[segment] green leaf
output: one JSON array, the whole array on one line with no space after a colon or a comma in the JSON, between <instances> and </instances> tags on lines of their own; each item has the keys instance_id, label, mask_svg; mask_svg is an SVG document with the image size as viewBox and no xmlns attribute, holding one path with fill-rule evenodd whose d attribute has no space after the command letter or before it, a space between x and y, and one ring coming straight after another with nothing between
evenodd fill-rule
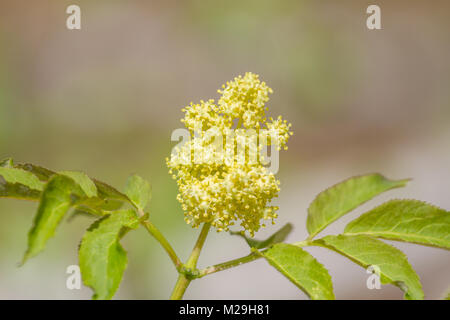
<instances>
[{"instance_id":1,"label":"green leaf","mask_svg":"<svg viewBox=\"0 0 450 320\"><path fill-rule=\"evenodd\" d=\"M151 193L151 188L149 183L141 177L137 175L133 175L128 178L127 183L125 189L125 193L128 197L134 204L138 208L144 211L150 199Z\"/></svg>"},{"instance_id":2,"label":"green leaf","mask_svg":"<svg viewBox=\"0 0 450 320\"><path fill-rule=\"evenodd\" d=\"M0 198L11 198L36 201L39 200L44 184L36 176L29 172L21 169L12 167L13 163L11 159L6 159L1 162L0 167Z\"/></svg>"},{"instance_id":3,"label":"green leaf","mask_svg":"<svg viewBox=\"0 0 450 320\"><path fill-rule=\"evenodd\" d=\"M443 248L450 249L450 212L417 200L392 200L381 205L362 215L348 224L345 229L345 234L365 234L387 239L404 241Z\"/></svg>"},{"instance_id":4,"label":"green leaf","mask_svg":"<svg viewBox=\"0 0 450 320\"><path fill-rule=\"evenodd\" d=\"M383 192L387 191L391 189L405 186L408 180L389 180L379 174L368 175L351 178L340 183L320 193L311 204L308 210L307 225L307 229L311 238L313 237L334 221L371 199Z\"/></svg>"},{"instance_id":5,"label":"green leaf","mask_svg":"<svg viewBox=\"0 0 450 320\"><path fill-rule=\"evenodd\" d=\"M450 287L449 287L443 297L443 300L450 300Z\"/></svg>"},{"instance_id":6,"label":"green leaf","mask_svg":"<svg viewBox=\"0 0 450 320\"><path fill-rule=\"evenodd\" d=\"M245 239L245 240L250 247L258 249L262 249L270 246L277 243L283 242L290 233L291 232L293 228L292 224L288 223L285 225L280 229L268 238L265 240L256 240L248 237L242 232L230 232L231 235L237 235Z\"/></svg>"},{"instance_id":7,"label":"green leaf","mask_svg":"<svg viewBox=\"0 0 450 320\"><path fill-rule=\"evenodd\" d=\"M361 235L350 236L342 235L336 236L327 236L314 242L320 244L337 252L345 256L365 268L371 266L378 267L380 272L379 276L382 284L392 284L401 288L405 293L405 298L410 299L423 299L424 296L419 278L409 263L406 256L399 250L394 247L372 237Z\"/></svg>"},{"instance_id":8,"label":"green leaf","mask_svg":"<svg viewBox=\"0 0 450 320\"><path fill-rule=\"evenodd\" d=\"M88 177L85 173L76 171L60 171L59 174L67 176L74 180L81 188L83 191L89 198L98 196L97 195L97 188L93 181Z\"/></svg>"},{"instance_id":9,"label":"green leaf","mask_svg":"<svg viewBox=\"0 0 450 320\"><path fill-rule=\"evenodd\" d=\"M89 198L85 198L81 199L80 204L88 207L97 212L97 215L103 215L106 213L103 211L114 211L120 209L123 205L124 202L128 202L130 201L127 196L118 191L111 186L105 183L99 181L95 179L90 180L96 185L97 196Z\"/></svg>"},{"instance_id":10,"label":"green leaf","mask_svg":"<svg viewBox=\"0 0 450 320\"><path fill-rule=\"evenodd\" d=\"M36 176L29 172L21 169L6 167L0 167L0 174L7 183L12 184L19 184L27 187L34 190L41 191L43 190L44 184L43 182L39 180Z\"/></svg>"},{"instance_id":11,"label":"green leaf","mask_svg":"<svg viewBox=\"0 0 450 320\"><path fill-rule=\"evenodd\" d=\"M41 201L34 219L34 223L28 235L28 248L23 259L23 263L25 263L27 259L34 256L44 249L47 240L53 236L58 225L65 214L69 209L72 203L72 194L76 189L77 186L74 184L73 180L67 177L58 175L51 178L45 187L41 197Z\"/></svg>"},{"instance_id":12,"label":"green leaf","mask_svg":"<svg viewBox=\"0 0 450 320\"><path fill-rule=\"evenodd\" d=\"M119 240L126 230L130 228L134 229L138 227L139 222L133 210L120 210L106 216L95 222L87 231L83 237L79 251L79 259L80 267L84 284L92 288L94 291L93 299L111 299L118 288L127 265L127 259L126 252L120 244Z\"/></svg>"},{"instance_id":13,"label":"green leaf","mask_svg":"<svg viewBox=\"0 0 450 320\"><path fill-rule=\"evenodd\" d=\"M98 191L99 197L103 199L110 199L117 200L125 202L129 201L128 197L111 186L105 183L95 179L93 179Z\"/></svg>"},{"instance_id":14,"label":"green leaf","mask_svg":"<svg viewBox=\"0 0 450 320\"><path fill-rule=\"evenodd\" d=\"M292 245L279 243L264 252L260 252L268 262L285 276L295 285L307 294L311 299L318 300L326 300L335 299L334 295L331 278L326 268L307 252L299 247Z\"/></svg>"},{"instance_id":15,"label":"green leaf","mask_svg":"<svg viewBox=\"0 0 450 320\"><path fill-rule=\"evenodd\" d=\"M23 185L19 184L13 184L7 183L0 175L0 198L11 198L25 200L35 201L39 201L41 194L41 192L37 190L31 189Z\"/></svg>"},{"instance_id":16,"label":"green leaf","mask_svg":"<svg viewBox=\"0 0 450 320\"><path fill-rule=\"evenodd\" d=\"M98 193L98 197L104 200L112 200L112 199L121 201L126 202L129 200L125 195L117 190L111 186L105 183L95 179L91 179L95 185ZM47 181L53 176L57 173L43 167L27 163L28 164L19 164L14 166L22 169L32 173L38 177L42 181Z\"/></svg>"},{"instance_id":17,"label":"green leaf","mask_svg":"<svg viewBox=\"0 0 450 320\"><path fill-rule=\"evenodd\" d=\"M16 168L22 169L24 170L32 173L36 176L37 176L39 180L46 182L54 175L57 173L42 167L28 163L25 164L18 164L13 166Z\"/></svg>"},{"instance_id":18,"label":"green leaf","mask_svg":"<svg viewBox=\"0 0 450 320\"><path fill-rule=\"evenodd\" d=\"M12 168L14 166L12 158L7 158L0 161L0 167Z\"/></svg>"},{"instance_id":19,"label":"green leaf","mask_svg":"<svg viewBox=\"0 0 450 320\"><path fill-rule=\"evenodd\" d=\"M45 183L58 174L57 173L42 167L28 163L24 164L14 164L11 158L0 161L0 197L22 199L36 201L40 200L42 190L43 190ZM90 179L87 175L81 172L73 171L62 171L59 174L69 177L77 183L86 196L82 194L77 195L78 199L73 199L74 205L90 212L98 216L102 216L109 211L117 210L122 206L124 202L129 202L128 197L107 184L94 179Z\"/></svg>"},{"instance_id":20,"label":"green leaf","mask_svg":"<svg viewBox=\"0 0 450 320\"><path fill-rule=\"evenodd\" d=\"M86 198L80 199L81 204L89 207L96 212L97 215L104 215L103 211L110 211L119 209L123 204L123 202L128 202L129 200L126 196L107 184L95 179L91 179L82 173L70 171L63 171L66 175L70 177L78 183L83 189L86 194L92 196L96 193L97 197ZM14 166L16 167L30 172L37 176L40 180L46 182L57 173L43 167L27 163L28 164L18 164ZM1 197L1 190L0 195Z\"/></svg>"},{"instance_id":21,"label":"green leaf","mask_svg":"<svg viewBox=\"0 0 450 320\"><path fill-rule=\"evenodd\" d=\"M92 198L84 198L82 199L78 202L79 206L88 207L92 210L95 211L97 215L103 215L106 213L105 212L118 210L119 209L123 206L123 202L113 199L103 199L99 197L94 197Z\"/></svg>"}]
</instances>

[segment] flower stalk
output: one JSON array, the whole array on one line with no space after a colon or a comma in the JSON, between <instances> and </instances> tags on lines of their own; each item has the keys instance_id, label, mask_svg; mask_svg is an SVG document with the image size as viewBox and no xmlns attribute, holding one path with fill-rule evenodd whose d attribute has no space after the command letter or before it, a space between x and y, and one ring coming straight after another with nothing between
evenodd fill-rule
<instances>
[{"instance_id":1,"label":"flower stalk","mask_svg":"<svg viewBox=\"0 0 450 320\"><path fill-rule=\"evenodd\" d=\"M182 266L182 263L172 246L170 244L160 231L149 221L148 220L144 220L140 222L145 228L161 245L167 253L178 271L179 271Z\"/></svg>"},{"instance_id":2,"label":"flower stalk","mask_svg":"<svg viewBox=\"0 0 450 320\"><path fill-rule=\"evenodd\" d=\"M189 273L196 269L197 264L200 254L209 231L211 226L209 223L205 223L203 226L199 236L190 256L187 261L183 267L189 272L179 272L179 276L174 288L170 300L181 300L184 294L192 279Z\"/></svg>"}]
</instances>

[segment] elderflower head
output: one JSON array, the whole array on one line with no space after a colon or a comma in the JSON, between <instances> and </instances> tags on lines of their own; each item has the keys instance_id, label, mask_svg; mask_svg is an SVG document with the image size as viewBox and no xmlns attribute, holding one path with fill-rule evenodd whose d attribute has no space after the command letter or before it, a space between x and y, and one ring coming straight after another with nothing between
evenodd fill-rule
<instances>
[{"instance_id":1,"label":"elderflower head","mask_svg":"<svg viewBox=\"0 0 450 320\"><path fill-rule=\"evenodd\" d=\"M268 109L265 105L272 90L253 73L246 73L243 77L239 76L222 86L222 90L217 91L222 95L216 103L213 99L190 105L181 110L186 114L181 121L189 131L190 139L181 146L176 148L171 158L167 160L169 171L177 181L179 192L177 198L182 206L186 222L196 228L202 223L209 223L219 231L226 231L237 222L253 236L256 231L265 226L264 219L273 222L277 215L278 207L270 205L272 199L278 196L280 182L276 178L262 163L263 157L260 153L263 148L269 145L276 146L277 150L285 148L291 134L290 129L291 125L281 118L267 120L265 114Z\"/></svg>"}]
</instances>

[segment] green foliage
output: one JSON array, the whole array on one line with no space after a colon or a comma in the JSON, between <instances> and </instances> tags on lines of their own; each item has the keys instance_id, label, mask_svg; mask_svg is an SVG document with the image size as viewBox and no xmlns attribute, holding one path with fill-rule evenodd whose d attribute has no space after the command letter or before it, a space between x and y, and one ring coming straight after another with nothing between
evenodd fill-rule
<instances>
[{"instance_id":1,"label":"green foliage","mask_svg":"<svg viewBox=\"0 0 450 320\"><path fill-rule=\"evenodd\" d=\"M63 171L59 172L60 175L64 175L70 178L78 184L81 188L87 197L91 198L92 197L97 197L97 188L95 184L86 174L82 172L72 171Z\"/></svg>"},{"instance_id":2,"label":"green foliage","mask_svg":"<svg viewBox=\"0 0 450 320\"><path fill-rule=\"evenodd\" d=\"M72 204L71 194L76 191L76 186L73 180L64 176L55 176L50 179L43 192L36 216L35 215L34 223L28 235L28 248L23 259L23 263L28 259L43 250L48 239L54 235L56 229L63 217L69 209Z\"/></svg>"},{"instance_id":3,"label":"green foliage","mask_svg":"<svg viewBox=\"0 0 450 320\"><path fill-rule=\"evenodd\" d=\"M406 298L411 299L423 299L424 297L419 278L408 262L406 256L399 250L381 241L371 237L363 235L348 236L346 235L339 235L337 236L328 236L316 241L319 243L347 257L351 260L365 268L372 266L379 269L381 283L385 284L389 283L397 286L404 290Z\"/></svg>"},{"instance_id":4,"label":"green foliage","mask_svg":"<svg viewBox=\"0 0 450 320\"><path fill-rule=\"evenodd\" d=\"M23 177L20 179L16 176L14 176L14 172L20 172L19 169L11 169L9 166L7 167L0 166L0 198L11 198L27 200L38 201L40 197L42 186L32 178L30 179L22 172L19 174ZM20 184L18 181L24 182ZM7 165L6 162L2 164ZM37 189L34 188L37 186Z\"/></svg>"},{"instance_id":5,"label":"green foliage","mask_svg":"<svg viewBox=\"0 0 450 320\"><path fill-rule=\"evenodd\" d=\"M44 184L34 175L24 170L20 169L4 167L0 167L0 174L7 183L14 184L20 184L34 190L42 191Z\"/></svg>"},{"instance_id":6,"label":"green foliage","mask_svg":"<svg viewBox=\"0 0 450 320\"><path fill-rule=\"evenodd\" d=\"M37 176L30 172L19 167L15 167L12 159L8 158L0 162L0 197L4 197L28 200L39 200L42 191L44 187L44 183Z\"/></svg>"},{"instance_id":7,"label":"green foliage","mask_svg":"<svg viewBox=\"0 0 450 320\"><path fill-rule=\"evenodd\" d=\"M120 239L131 230L141 225L163 246L180 274L181 283L187 286L191 280L261 258L265 259L312 299L334 299L332 281L327 269L310 254L301 248L307 246L320 246L339 253L365 268L371 266L380 272L380 279L383 284L392 284L403 290L407 299L424 299L419 278L402 252L378 239L396 240L449 249L450 245L450 212L416 200L393 200L374 208L348 224L342 235L332 235L314 240L315 236L332 222L379 194L388 190L404 186L408 180L389 180L378 174L355 177L340 183L319 194L309 207L307 221L309 236L306 240L290 244L283 243L292 230L292 224L287 224L265 240L256 240L241 233L231 232L244 238L253 252L246 256L200 270L189 267L182 263L169 243L162 234L148 219L145 209L149 202L151 192L149 183L135 174L128 179L124 193L103 182L89 178L85 173L74 171L62 171L58 173L32 164L16 164L10 159L0 161L0 197L40 201L28 239L28 246L23 262L41 252L50 238L54 235L59 224L69 210L73 209L72 217L83 214L98 218L84 234L79 250L79 261L84 284L94 289L93 299L111 299L119 286L127 263L126 251L120 245ZM200 252L197 247L188 261L197 261ZM207 233L202 232L203 240L198 243L203 243ZM132 209L119 210L125 205ZM185 289L180 288L181 296Z\"/></svg>"},{"instance_id":8,"label":"green foliage","mask_svg":"<svg viewBox=\"0 0 450 320\"><path fill-rule=\"evenodd\" d=\"M127 265L127 256L119 241L128 229L137 229L139 222L133 210L122 210L113 212L98 220L89 228L83 237L79 251L79 259L80 267L84 284L92 288L94 291L93 299L111 299L118 288Z\"/></svg>"},{"instance_id":9,"label":"green foliage","mask_svg":"<svg viewBox=\"0 0 450 320\"><path fill-rule=\"evenodd\" d=\"M139 210L144 211L146 207L150 200L151 192L151 188L149 183L141 177L137 175L133 175L128 178L127 183L125 189L125 193L132 202Z\"/></svg>"},{"instance_id":10,"label":"green foliage","mask_svg":"<svg viewBox=\"0 0 450 320\"><path fill-rule=\"evenodd\" d=\"M111 200L126 202L129 201L129 200L126 195L120 192L111 186L95 179L93 179L94 182L97 188L100 199Z\"/></svg>"},{"instance_id":11,"label":"green foliage","mask_svg":"<svg viewBox=\"0 0 450 320\"><path fill-rule=\"evenodd\" d=\"M347 234L365 234L387 239L404 241L450 249L450 212L417 200L392 200L362 215L347 225L344 232Z\"/></svg>"},{"instance_id":12,"label":"green foliage","mask_svg":"<svg viewBox=\"0 0 450 320\"><path fill-rule=\"evenodd\" d=\"M244 238L248 245L252 248L258 249L262 249L270 246L277 243L283 242L286 238L291 232L293 228L292 224L288 223L285 225L280 229L268 238L265 240L258 240L247 237L244 232L234 232L230 231L230 234L235 235L237 235L243 238Z\"/></svg>"},{"instance_id":13,"label":"green foliage","mask_svg":"<svg viewBox=\"0 0 450 320\"><path fill-rule=\"evenodd\" d=\"M35 165L27 163L28 164L20 164L14 165L15 168L19 168L32 173L33 174L40 180L44 182L46 182L56 173L45 168Z\"/></svg>"},{"instance_id":14,"label":"green foliage","mask_svg":"<svg viewBox=\"0 0 450 320\"><path fill-rule=\"evenodd\" d=\"M336 185L324 191L317 196L311 204L308 210L307 225L307 230L312 238L331 223L362 204L382 193L391 189L405 186L408 180L398 180L396 181L387 179L378 173L351 178Z\"/></svg>"},{"instance_id":15,"label":"green foliage","mask_svg":"<svg viewBox=\"0 0 450 320\"><path fill-rule=\"evenodd\" d=\"M326 268L321 264L312 256L301 248L293 245L280 243L275 245L263 253L261 253L268 262L291 281L295 285L307 294L311 299L315 300L334 299L333 288L331 278Z\"/></svg>"},{"instance_id":16,"label":"green foliage","mask_svg":"<svg viewBox=\"0 0 450 320\"><path fill-rule=\"evenodd\" d=\"M44 183L39 180L36 176L29 172L24 170L12 167L12 162L2 162L2 165L0 165L0 197L6 197L29 200L39 200L40 193L43 189Z\"/></svg>"},{"instance_id":17,"label":"green foliage","mask_svg":"<svg viewBox=\"0 0 450 320\"><path fill-rule=\"evenodd\" d=\"M40 191L32 189L20 184L14 184L8 183L3 180L0 174L0 198L11 198L25 200L35 201L39 201L41 193Z\"/></svg>"}]
</instances>

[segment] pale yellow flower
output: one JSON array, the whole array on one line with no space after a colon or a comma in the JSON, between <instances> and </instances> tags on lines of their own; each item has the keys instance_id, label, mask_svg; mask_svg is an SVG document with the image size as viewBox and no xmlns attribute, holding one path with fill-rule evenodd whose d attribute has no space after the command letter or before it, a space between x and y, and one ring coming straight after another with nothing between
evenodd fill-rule
<instances>
[{"instance_id":1,"label":"pale yellow flower","mask_svg":"<svg viewBox=\"0 0 450 320\"><path fill-rule=\"evenodd\" d=\"M219 231L226 231L237 222L253 236L264 224L264 220L274 221L277 216L278 207L270 205L272 199L278 196L280 183L272 173L258 161L251 161L250 153L260 151L262 146L256 146L257 138L249 145L243 130L233 130L238 122L238 128L259 134L265 129L265 134L271 137L267 143L277 145L278 149L285 148L290 135L290 125L280 117L276 120L267 121L265 114L267 110L265 104L269 99L268 94L273 91L253 73L246 73L223 86L219 92L221 96L216 104L214 100L202 101L198 104L191 104L183 109L185 116L182 121L191 134L191 140L176 150L171 159L167 159L169 171L177 182L179 190L178 198L184 212L186 222L196 228L202 223L209 223ZM227 137L233 133L236 140L214 141L211 136ZM243 145L245 152L239 155L234 154Z\"/></svg>"}]
</instances>

